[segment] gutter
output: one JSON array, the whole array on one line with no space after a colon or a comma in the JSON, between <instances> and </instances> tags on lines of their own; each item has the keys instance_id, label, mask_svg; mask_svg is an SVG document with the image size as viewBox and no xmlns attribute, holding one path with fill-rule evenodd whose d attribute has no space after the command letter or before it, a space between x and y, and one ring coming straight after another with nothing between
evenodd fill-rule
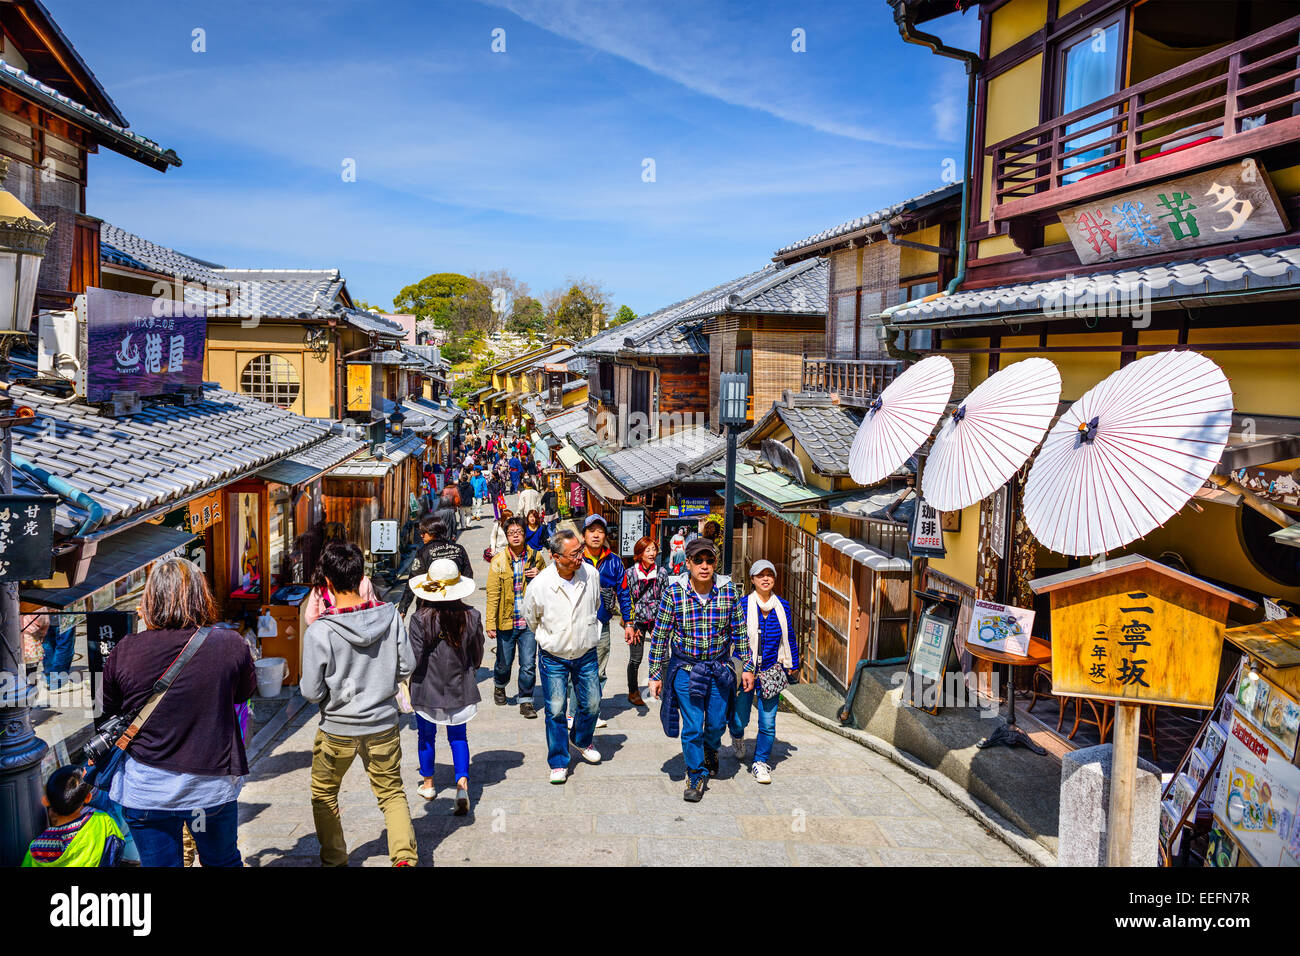
<instances>
[{"instance_id":1,"label":"gutter","mask_svg":"<svg viewBox=\"0 0 1300 956\"><path fill-rule=\"evenodd\" d=\"M967 271L970 189L972 176L973 146L977 76L982 64L978 55L972 52L946 46L939 37L919 31L915 26L909 0L892 0L894 19L904 42L925 46L934 54L964 61L968 77L968 95L965 146L958 241L958 259L956 273L944 291L935 295L893 306L882 311L878 336L890 357L909 362L920 361L919 353L897 348L893 341L895 329L890 320L892 315L900 310L934 298L949 296L958 290L965 281Z\"/></svg>"},{"instance_id":2,"label":"gutter","mask_svg":"<svg viewBox=\"0 0 1300 956\"><path fill-rule=\"evenodd\" d=\"M17 454L11 454L12 465L32 480L81 509L87 511L87 516L74 537L84 538L102 524L105 518L104 509L87 494L71 485L66 480L39 467Z\"/></svg>"}]
</instances>

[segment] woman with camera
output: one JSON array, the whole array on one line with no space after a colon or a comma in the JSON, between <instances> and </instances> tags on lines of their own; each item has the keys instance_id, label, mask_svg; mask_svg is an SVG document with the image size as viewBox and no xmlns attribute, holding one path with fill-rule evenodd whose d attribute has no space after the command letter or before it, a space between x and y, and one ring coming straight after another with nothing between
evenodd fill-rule
<instances>
[{"instance_id":1,"label":"woman with camera","mask_svg":"<svg viewBox=\"0 0 1300 956\"><path fill-rule=\"evenodd\" d=\"M155 698L154 686L202 629L201 642L181 667L125 751L124 759L109 783L109 797L124 808L124 816L139 849L142 866L182 866L182 828L188 823L204 867L237 867L243 865L237 845L237 798L249 768L236 714L237 705L249 699L256 688L255 670L248 644L234 631L208 628L216 616L213 598L203 574L188 560L170 557L154 567L145 587L140 612L147 630L125 637L115 647L104 669L103 713L134 717Z\"/></svg>"}]
</instances>

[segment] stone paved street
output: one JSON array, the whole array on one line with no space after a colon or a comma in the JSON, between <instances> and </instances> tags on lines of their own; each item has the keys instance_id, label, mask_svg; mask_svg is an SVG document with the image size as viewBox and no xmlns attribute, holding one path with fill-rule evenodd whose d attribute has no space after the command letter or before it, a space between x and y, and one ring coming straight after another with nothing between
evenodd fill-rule
<instances>
[{"instance_id":1,"label":"stone paved street","mask_svg":"<svg viewBox=\"0 0 1300 956\"><path fill-rule=\"evenodd\" d=\"M451 817L454 789L448 752L439 736L438 797L428 802L417 795L416 733L412 722L402 733L403 764L422 865L745 864L784 865L1023 865L1023 859L938 792L879 755L784 712L778 716L772 785L758 785L730 753L724 738L720 772L698 805L683 802L684 769L678 742L662 735L656 700L640 711L629 706L623 693L627 647L616 638L608 669L608 685L601 712L610 722L594 739L603 761L595 767L576 761L566 786L549 784L543 719L526 720L518 713L511 681L511 706L492 705L491 642L480 673L483 702L469 728L471 815ZM314 707L303 707L256 762L241 798L240 846L247 865L317 865L318 851L308 794L311 745L318 719ZM344 782L340 802L352 865L388 865L383 821L358 760ZM482 610L486 569L481 559L489 528L487 520L460 538L472 558L480 587L472 602Z\"/></svg>"}]
</instances>

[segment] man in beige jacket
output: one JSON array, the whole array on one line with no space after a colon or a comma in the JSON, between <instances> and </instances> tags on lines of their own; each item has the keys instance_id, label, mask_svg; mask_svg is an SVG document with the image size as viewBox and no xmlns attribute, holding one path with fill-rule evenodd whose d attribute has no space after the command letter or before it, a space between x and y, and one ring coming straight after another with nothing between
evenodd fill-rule
<instances>
[{"instance_id":1,"label":"man in beige jacket","mask_svg":"<svg viewBox=\"0 0 1300 956\"><path fill-rule=\"evenodd\" d=\"M534 719L537 715L532 698L536 680L536 645L534 633L524 618L523 609L524 597L529 584L546 565L544 557L526 545L524 523L518 516L507 519L504 524L507 546L495 553L489 565L485 619L486 637L497 641L496 660L494 668L494 704L507 705L506 686L509 680L517 648L519 657L518 700L520 712L525 718Z\"/></svg>"}]
</instances>

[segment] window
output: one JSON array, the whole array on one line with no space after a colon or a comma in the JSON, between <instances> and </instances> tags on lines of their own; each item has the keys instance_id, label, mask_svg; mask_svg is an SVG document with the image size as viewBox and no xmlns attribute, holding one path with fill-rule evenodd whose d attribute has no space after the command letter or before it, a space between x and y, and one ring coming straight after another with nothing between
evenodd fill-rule
<instances>
[{"instance_id":1,"label":"window","mask_svg":"<svg viewBox=\"0 0 1300 956\"><path fill-rule=\"evenodd\" d=\"M1104 22L1089 26L1062 44L1058 53L1058 115L1062 116L1090 105L1118 91L1122 81L1121 31L1122 17L1116 17ZM1118 126L1111 124L1062 142L1062 151L1067 152L1080 149L1119 132ZM1063 166L1067 169L1117 152L1116 143L1107 143L1064 160ZM1091 128L1116 113L1113 108L1086 117L1065 127L1066 135ZM1062 181L1066 184L1079 181L1087 176L1112 168L1113 163L1102 163L1090 167L1078 174L1067 175Z\"/></svg>"},{"instance_id":2,"label":"window","mask_svg":"<svg viewBox=\"0 0 1300 956\"><path fill-rule=\"evenodd\" d=\"M246 364L240 377L240 391L262 401L285 408L290 407L297 399L300 389L300 380L296 370L283 356L272 354L263 354L255 357Z\"/></svg>"},{"instance_id":3,"label":"window","mask_svg":"<svg viewBox=\"0 0 1300 956\"><path fill-rule=\"evenodd\" d=\"M854 291L835 296L834 332L832 340L832 358L854 358L854 338L856 334L857 315L856 313L857 297Z\"/></svg>"}]
</instances>

